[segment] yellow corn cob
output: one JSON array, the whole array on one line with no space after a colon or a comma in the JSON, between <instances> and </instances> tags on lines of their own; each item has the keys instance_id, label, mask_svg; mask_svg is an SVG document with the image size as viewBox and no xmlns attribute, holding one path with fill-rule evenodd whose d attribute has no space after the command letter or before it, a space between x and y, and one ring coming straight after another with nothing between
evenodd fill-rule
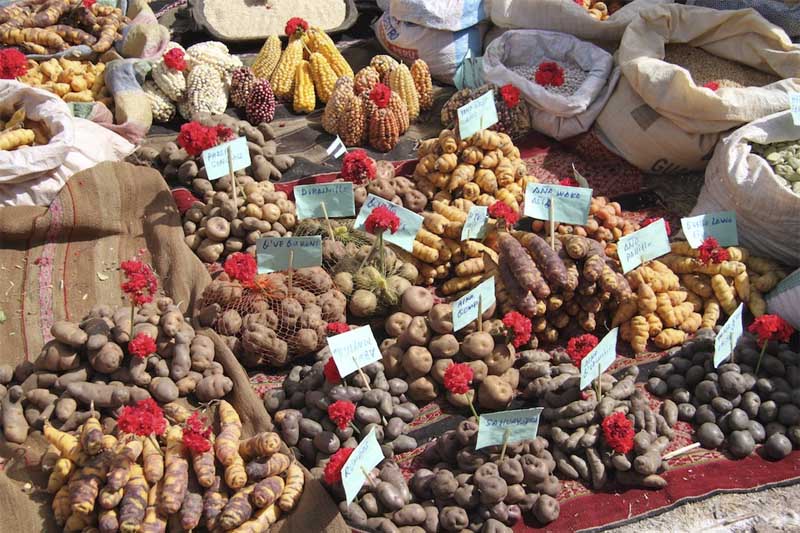
<instances>
[{"instance_id":1,"label":"yellow corn cob","mask_svg":"<svg viewBox=\"0 0 800 533\"><path fill-rule=\"evenodd\" d=\"M281 56L281 43L278 35L271 35L265 42L258 54L251 68L254 74L258 78L268 80L275 69Z\"/></svg>"},{"instance_id":2,"label":"yellow corn cob","mask_svg":"<svg viewBox=\"0 0 800 533\"><path fill-rule=\"evenodd\" d=\"M328 133L337 134L339 117L346 112L351 97L354 96L353 89L353 79L345 76L338 79L335 84L333 92L328 101L325 108L322 119L322 126Z\"/></svg>"},{"instance_id":3,"label":"yellow corn cob","mask_svg":"<svg viewBox=\"0 0 800 533\"><path fill-rule=\"evenodd\" d=\"M296 68L294 83L293 108L295 112L302 113L302 112L309 113L314 110L316 102L316 97L314 87L311 76L311 69L308 61L302 60Z\"/></svg>"},{"instance_id":4,"label":"yellow corn cob","mask_svg":"<svg viewBox=\"0 0 800 533\"><path fill-rule=\"evenodd\" d=\"M400 96L408 108L409 120L413 122L419 116L420 108L419 96L415 87L414 81L408 68L405 64L401 64L389 73L389 82L390 88Z\"/></svg>"},{"instance_id":5,"label":"yellow corn cob","mask_svg":"<svg viewBox=\"0 0 800 533\"><path fill-rule=\"evenodd\" d=\"M270 77L270 83L276 97L280 99L287 100L292 96L294 88L295 73L298 66L303 59L303 41L297 38L289 44L282 54L278 63Z\"/></svg>"},{"instance_id":6,"label":"yellow corn cob","mask_svg":"<svg viewBox=\"0 0 800 533\"><path fill-rule=\"evenodd\" d=\"M319 52L326 59L333 70L339 76L354 76L354 72L328 35L323 31L317 28L310 28L308 32L309 38L309 49L314 52Z\"/></svg>"},{"instance_id":7,"label":"yellow corn cob","mask_svg":"<svg viewBox=\"0 0 800 533\"><path fill-rule=\"evenodd\" d=\"M432 82L428 66L423 59L417 59L412 65L410 71L416 89L419 96L420 111L426 111L431 109L433 105L433 95Z\"/></svg>"},{"instance_id":8,"label":"yellow corn cob","mask_svg":"<svg viewBox=\"0 0 800 533\"><path fill-rule=\"evenodd\" d=\"M311 73L316 93L322 103L327 103L333 92L338 77L322 54L315 52L310 55L310 63Z\"/></svg>"}]
</instances>

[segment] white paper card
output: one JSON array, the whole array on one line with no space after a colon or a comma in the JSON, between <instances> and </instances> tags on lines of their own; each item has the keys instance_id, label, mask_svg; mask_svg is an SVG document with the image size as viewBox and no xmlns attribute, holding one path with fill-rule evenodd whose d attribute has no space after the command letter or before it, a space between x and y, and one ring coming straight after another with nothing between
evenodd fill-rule
<instances>
[{"instance_id":1,"label":"white paper card","mask_svg":"<svg viewBox=\"0 0 800 533\"><path fill-rule=\"evenodd\" d=\"M330 337L327 340L333 358L340 376L345 377L374 362L381 360L382 356L370 326L363 326L353 330Z\"/></svg>"},{"instance_id":2,"label":"white paper card","mask_svg":"<svg viewBox=\"0 0 800 533\"><path fill-rule=\"evenodd\" d=\"M725 211L723 212L711 213L690 217L681 218L681 224L684 235L692 248L699 248L707 237L714 237L722 247L738 246L738 235L736 223L736 214L732 211Z\"/></svg>"},{"instance_id":3,"label":"white paper card","mask_svg":"<svg viewBox=\"0 0 800 533\"><path fill-rule=\"evenodd\" d=\"M740 304L720 329L715 339L715 350L713 362L715 368L719 367L724 361L728 359L733 352L739 339L743 333L743 325L742 320L743 304Z\"/></svg>"},{"instance_id":4,"label":"white paper card","mask_svg":"<svg viewBox=\"0 0 800 533\"><path fill-rule=\"evenodd\" d=\"M375 429L372 429L370 432L359 444L342 467L342 483L345 491L347 504L352 502L367 479L365 472L368 473L384 459L384 455L375 435Z\"/></svg>"},{"instance_id":5,"label":"white paper card","mask_svg":"<svg viewBox=\"0 0 800 533\"><path fill-rule=\"evenodd\" d=\"M581 372L580 389L583 390L592 383L592 381L609 368L616 358L617 353L616 348L618 333L618 328L613 328L598 344L581 362Z\"/></svg>"},{"instance_id":6,"label":"white paper card","mask_svg":"<svg viewBox=\"0 0 800 533\"><path fill-rule=\"evenodd\" d=\"M660 219L635 232L621 238L618 243L617 251L624 274L629 272L643 263L657 258L670 252L671 249L664 219Z\"/></svg>"},{"instance_id":7,"label":"white paper card","mask_svg":"<svg viewBox=\"0 0 800 533\"><path fill-rule=\"evenodd\" d=\"M512 444L536 438L538 430L540 416L543 408L534 408L481 414L479 418L479 430L475 450L489 446L502 445L508 430L507 444Z\"/></svg>"},{"instance_id":8,"label":"white paper card","mask_svg":"<svg viewBox=\"0 0 800 533\"><path fill-rule=\"evenodd\" d=\"M452 303L453 325L454 331L458 331L468 325L469 323L478 318L479 312L478 313L479 303L483 313L495 303L495 285L494 276L484 281L461 298Z\"/></svg>"},{"instance_id":9,"label":"white paper card","mask_svg":"<svg viewBox=\"0 0 800 533\"><path fill-rule=\"evenodd\" d=\"M481 239L486 235L488 219L488 207L484 206L472 206L467 214L467 218L463 226L461 236L461 241L472 239Z\"/></svg>"}]
</instances>

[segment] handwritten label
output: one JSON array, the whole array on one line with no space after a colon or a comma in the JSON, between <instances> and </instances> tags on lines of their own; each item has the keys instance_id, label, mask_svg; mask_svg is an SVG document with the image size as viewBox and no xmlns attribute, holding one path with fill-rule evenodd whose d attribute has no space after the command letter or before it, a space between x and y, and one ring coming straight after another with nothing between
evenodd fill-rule
<instances>
[{"instance_id":1,"label":"handwritten label","mask_svg":"<svg viewBox=\"0 0 800 533\"><path fill-rule=\"evenodd\" d=\"M389 231L384 232L384 237L385 241L396 245L410 253L413 249L413 243L417 234L423 223L423 217L409 210L369 193L359 212L354 225L355 229L366 231L364 224L366 219L373 209L379 206L385 206L395 213L400 220L400 226L397 232L393 234Z\"/></svg>"},{"instance_id":2,"label":"handwritten label","mask_svg":"<svg viewBox=\"0 0 800 533\"><path fill-rule=\"evenodd\" d=\"M616 348L618 333L618 328L613 328L598 344L581 362L581 370L580 389L582 390L588 386L613 363L617 356Z\"/></svg>"},{"instance_id":3,"label":"handwritten label","mask_svg":"<svg viewBox=\"0 0 800 533\"><path fill-rule=\"evenodd\" d=\"M494 98L494 92L490 90L481 96L457 109L459 135L462 140L472 136L479 131L490 127L498 122L498 118Z\"/></svg>"},{"instance_id":4,"label":"handwritten label","mask_svg":"<svg viewBox=\"0 0 800 533\"><path fill-rule=\"evenodd\" d=\"M364 326L347 332L332 336L327 339L330 350L340 376L345 377L374 362L381 360L382 356L370 326Z\"/></svg>"},{"instance_id":5,"label":"handwritten label","mask_svg":"<svg viewBox=\"0 0 800 533\"><path fill-rule=\"evenodd\" d=\"M719 245L725 247L738 245L738 236L736 222L736 214L732 211L724 211L726 212L712 213L691 217L681 218L681 224L684 235L692 248L698 248L706 238L713 237L718 241Z\"/></svg>"},{"instance_id":6,"label":"handwritten label","mask_svg":"<svg viewBox=\"0 0 800 533\"><path fill-rule=\"evenodd\" d=\"M347 149L345 145L338 135L337 135L335 139L331 144L326 150L326 151L329 156L333 155L337 159L346 153Z\"/></svg>"},{"instance_id":7,"label":"handwritten label","mask_svg":"<svg viewBox=\"0 0 800 533\"><path fill-rule=\"evenodd\" d=\"M384 455L378 442L373 428L370 432L359 444L342 467L342 483L345 491L347 504L352 502L367 479L366 473L368 473L384 459Z\"/></svg>"},{"instance_id":8,"label":"handwritten label","mask_svg":"<svg viewBox=\"0 0 800 533\"><path fill-rule=\"evenodd\" d=\"M232 172L246 168L251 165L251 160L246 138L240 137L231 141L222 144L202 152L202 156L206 172L209 180L215 180ZM228 159L228 150L229 146L231 150L233 168L229 170Z\"/></svg>"},{"instance_id":9,"label":"handwritten label","mask_svg":"<svg viewBox=\"0 0 800 533\"><path fill-rule=\"evenodd\" d=\"M495 282L493 276L484 281L461 298L455 301L452 305L453 327L455 332L462 329L478 317L479 302L483 313L495 303Z\"/></svg>"},{"instance_id":10,"label":"handwritten label","mask_svg":"<svg viewBox=\"0 0 800 533\"><path fill-rule=\"evenodd\" d=\"M507 444L512 444L528 440L533 440L537 436L540 417L543 408L525 409L481 414L479 421L479 428L475 450L489 446L502 445L508 430Z\"/></svg>"},{"instance_id":11,"label":"handwritten label","mask_svg":"<svg viewBox=\"0 0 800 533\"><path fill-rule=\"evenodd\" d=\"M574 178L580 187L589 188L588 182L584 176L580 174L573 163L572 166L573 174Z\"/></svg>"},{"instance_id":12,"label":"handwritten label","mask_svg":"<svg viewBox=\"0 0 800 533\"><path fill-rule=\"evenodd\" d=\"M535 183L529 183L526 188L524 202L524 215L543 220L549 220L550 203L551 197L554 202L554 212L553 216L555 221L570 224L583 225L587 223L592 194L592 189L585 188Z\"/></svg>"},{"instance_id":13,"label":"handwritten label","mask_svg":"<svg viewBox=\"0 0 800 533\"><path fill-rule=\"evenodd\" d=\"M644 262L657 258L670 252L671 250L664 220L659 219L649 225L629 235L620 238L618 245L617 252L623 269L623 273L627 273Z\"/></svg>"},{"instance_id":14,"label":"handwritten label","mask_svg":"<svg viewBox=\"0 0 800 533\"><path fill-rule=\"evenodd\" d=\"M795 126L800 126L800 93L789 93L790 107L792 119Z\"/></svg>"},{"instance_id":15,"label":"handwritten label","mask_svg":"<svg viewBox=\"0 0 800 533\"><path fill-rule=\"evenodd\" d=\"M743 333L742 314L744 304L740 304L720 329L716 336L714 343L715 352L713 362L715 368L719 367L724 361L728 359L733 352L739 339Z\"/></svg>"},{"instance_id":16,"label":"handwritten label","mask_svg":"<svg viewBox=\"0 0 800 533\"><path fill-rule=\"evenodd\" d=\"M488 207L484 206L472 206L467 214L467 218L463 226L461 236L461 241L472 239L481 239L486 235L488 219Z\"/></svg>"},{"instance_id":17,"label":"handwritten label","mask_svg":"<svg viewBox=\"0 0 800 533\"><path fill-rule=\"evenodd\" d=\"M352 182L334 182L336 183L301 185L294 186L294 193L297 216L299 220L311 218L323 218L326 210L329 217L351 217L355 215L355 210L353 186ZM325 203L325 209L321 206Z\"/></svg>"},{"instance_id":18,"label":"handwritten label","mask_svg":"<svg viewBox=\"0 0 800 533\"><path fill-rule=\"evenodd\" d=\"M322 260L322 241L321 236L307 236L303 237L269 237L258 239L256 243L258 273L262 274L288 270L291 252L291 265L292 269L321 266Z\"/></svg>"}]
</instances>

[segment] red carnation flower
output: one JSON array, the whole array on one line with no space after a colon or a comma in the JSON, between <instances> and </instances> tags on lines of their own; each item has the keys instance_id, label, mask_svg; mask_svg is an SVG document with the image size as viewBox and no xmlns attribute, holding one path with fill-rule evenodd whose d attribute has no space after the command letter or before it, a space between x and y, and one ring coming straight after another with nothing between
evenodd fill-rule
<instances>
[{"instance_id":1,"label":"red carnation flower","mask_svg":"<svg viewBox=\"0 0 800 533\"><path fill-rule=\"evenodd\" d=\"M333 384L337 384L341 382L341 378L338 369L333 358L334 357L330 357L325 364L323 369L323 373L327 382Z\"/></svg>"},{"instance_id":2,"label":"red carnation flower","mask_svg":"<svg viewBox=\"0 0 800 533\"><path fill-rule=\"evenodd\" d=\"M97 0L82 0L82 2L83 6L87 9L91 9L92 6L95 5Z\"/></svg>"},{"instance_id":3,"label":"red carnation flower","mask_svg":"<svg viewBox=\"0 0 800 533\"><path fill-rule=\"evenodd\" d=\"M337 452L332 455L329 460L324 469L323 480L329 485L333 485L341 480L341 471L344 465L355 450L354 448L340 448Z\"/></svg>"},{"instance_id":4,"label":"red carnation flower","mask_svg":"<svg viewBox=\"0 0 800 533\"><path fill-rule=\"evenodd\" d=\"M788 342L794 331L791 325L778 315L770 314L765 314L755 319L753 323L748 326L748 332L755 334L758 338L758 345L763 346L770 341L775 341Z\"/></svg>"},{"instance_id":5,"label":"red carnation flower","mask_svg":"<svg viewBox=\"0 0 800 533\"><path fill-rule=\"evenodd\" d=\"M26 74L28 70L28 66L26 56L18 50L13 48L0 50L0 79L15 79Z\"/></svg>"},{"instance_id":6,"label":"red carnation flower","mask_svg":"<svg viewBox=\"0 0 800 533\"><path fill-rule=\"evenodd\" d=\"M501 201L496 201L487 209L490 216L496 219L502 219L504 222L507 228L513 227L518 221L520 217L518 213L512 209L509 205Z\"/></svg>"},{"instance_id":7,"label":"red carnation flower","mask_svg":"<svg viewBox=\"0 0 800 533\"><path fill-rule=\"evenodd\" d=\"M218 133L215 127L208 127L194 121L182 125L180 132L177 138L177 144L185 150L190 156L199 156L203 151L218 145Z\"/></svg>"},{"instance_id":8,"label":"red carnation flower","mask_svg":"<svg viewBox=\"0 0 800 533\"><path fill-rule=\"evenodd\" d=\"M138 402L133 406L124 406L117 420L117 425L122 432L139 436L158 435L162 435L166 429L167 425L167 421L164 417L163 412L153 398L149 398Z\"/></svg>"},{"instance_id":9,"label":"red carnation flower","mask_svg":"<svg viewBox=\"0 0 800 533\"><path fill-rule=\"evenodd\" d=\"M616 412L603 419L602 426L604 436L607 443L614 451L623 454L633 450L634 437L635 433L631 422L623 412Z\"/></svg>"},{"instance_id":10,"label":"red carnation flower","mask_svg":"<svg viewBox=\"0 0 800 533\"><path fill-rule=\"evenodd\" d=\"M519 102L520 96L520 90L511 84L506 84L500 88L500 93L502 98L505 103L509 108L513 108L517 106Z\"/></svg>"},{"instance_id":11,"label":"red carnation flower","mask_svg":"<svg viewBox=\"0 0 800 533\"><path fill-rule=\"evenodd\" d=\"M720 263L729 259L729 252L724 248L720 247L718 241L713 237L706 238L698 249L699 255L699 260L702 264L707 265L713 263Z\"/></svg>"},{"instance_id":12,"label":"red carnation flower","mask_svg":"<svg viewBox=\"0 0 800 533\"><path fill-rule=\"evenodd\" d=\"M182 188L178 188L171 191L174 200L175 200L179 213L182 215L196 203L201 201L191 193L188 189Z\"/></svg>"},{"instance_id":13,"label":"red carnation flower","mask_svg":"<svg viewBox=\"0 0 800 533\"><path fill-rule=\"evenodd\" d=\"M387 107L391 96L391 89L383 83L377 83L370 93L369 98L375 103L378 108L383 108Z\"/></svg>"},{"instance_id":14,"label":"red carnation flower","mask_svg":"<svg viewBox=\"0 0 800 533\"><path fill-rule=\"evenodd\" d=\"M232 140L234 138L234 134L232 130L225 126L220 124L215 127L216 132L217 136L217 144Z\"/></svg>"},{"instance_id":15,"label":"red carnation flower","mask_svg":"<svg viewBox=\"0 0 800 533\"><path fill-rule=\"evenodd\" d=\"M225 272L233 279L237 280L246 285L252 284L257 271L257 264L255 258L248 253L237 252L230 255L226 260L223 267Z\"/></svg>"},{"instance_id":16,"label":"red carnation flower","mask_svg":"<svg viewBox=\"0 0 800 533\"><path fill-rule=\"evenodd\" d=\"M397 232L400 226L400 220L396 213L386 206L381 205L373 209L367 217L364 224L367 232L371 234L381 233L388 230L393 234Z\"/></svg>"},{"instance_id":17,"label":"red carnation flower","mask_svg":"<svg viewBox=\"0 0 800 533\"><path fill-rule=\"evenodd\" d=\"M327 332L332 335L336 335L350 331L350 326L345 323L339 322L331 322L327 324L326 329Z\"/></svg>"},{"instance_id":18,"label":"red carnation flower","mask_svg":"<svg viewBox=\"0 0 800 533\"><path fill-rule=\"evenodd\" d=\"M573 178L567 177L565 178L564 178L559 181L559 185L563 186L576 187L579 185L577 181Z\"/></svg>"},{"instance_id":19,"label":"red carnation flower","mask_svg":"<svg viewBox=\"0 0 800 533\"><path fill-rule=\"evenodd\" d=\"M377 171L377 166L375 160L370 157L364 150L353 150L347 152L344 156L341 171L342 178L355 184L362 184L368 181L375 179Z\"/></svg>"},{"instance_id":20,"label":"red carnation flower","mask_svg":"<svg viewBox=\"0 0 800 533\"><path fill-rule=\"evenodd\" d=\"M163 56L164 64L171 69L178 71L182 71L186 70L187 66L185 59L185 52L181 48L175 47L166 52Z\"/></svg>"},{"instance_id":21,"label":"red carnation flower","mask_svg":"<svg viewBox=\"0 0 800 533\"><path fill-rule=\"evenodd\" d=\"M150 336L143 332L138 334L128 342L128 350L131 355L136 358L143 359L156 352L157 348L156 341Z\"/></svg>"},{"instance_id":22,"label":"red carnation flower","mask_svg":"<svg viewBox=\"0 0 800 533\"><path fill-rule=\"evenodd\" d=\"M564 81L564 70L556 62L541 62L537 68L535 79L536 83L543 86L553 86L555 87L563 85Z\"/></svg>"},{"instance_id":23,"label":"red carnation flower","mask_svg":"<svg viewBox=\"0 0 800 533\"><path fill-rule=\"evenodd\" d=\"M717 91L720 88L719 83L712 81L705 83L702 87L710 89L713 91Z\"/></svg>"},{"instance_id":24,"label":"red carnation flower","mask_svg":"<svg viewBox=\"0 0 800 533\"><path fill-rule=\"evenodd\" d=\"M211 449L211 443L209 438L211 434L211 429L206 420L200 416L199 412L194 412L187 420L182 431L182 441L185 447L192 452L197 454L206 452Z\"/></svg>"},{"instance_id":25,"label":"red carnation flower","mask_svg":"<svg viewBox=\"0 0 800 533\"><path fill-rule=\"evenodd\" d=\"M290 37L295 35L299 30L301 33L308 30L309 26L308 22L303 19L299 17L292 17L287 23L285 27L285 34Z\"/></svg>"},{"instance_id":26,"label":"red carnation flower","mask_svg":"<svg viewBox=\"0 0 800 533\"><path fill-rule=\"evenodd\" d=\"M329 405L327 411L329 417L337 426L341 431L347 428L355 416L356 407L352 402L340 400Z\"/></svg>"},{"instance_id":27,"label":"red carnation flower","mask_svg":"<svg viewBox=\"0 0 800 533\"><path fill-rule=\"evenodd\" d=\"M567 348L567 352L573 362L574 365L580 368L582 360L596 347L599 342L598 338L591 334L584 334L577 337L573 337L568 341Z\"/></svg>"},{"instance_id":28,"label":"red carnation flower","mask_svg":"<svg viewBox=\"0 0 800 533\"><path fill-rule=\"evenodd\" d=\"M505 326L512 331L514 336L512 340L512 343L515 348L519 348L525 344L530 340L532 328L531 320L523 315L515 311L511 311L504 316L502 321Z\"/></svg>"},{"instance_id":29,"label":"red carnation flower","mask_svg":"<svg viewBox=\"0 0 800 533\"><path fill-rule=\"evenodd\" d=\"M120 266L123 271L126 281L121 284L121 289L130 299L133 305L142 305L152 301L157 290L157 280L150 266L138 260L130 260L128 261L123 261Z\"/></svg>"},{"instance_id":30,"label":"red carnation flower","mask_svg":"<svg viewBox=\"0 0 800 533\"><path fill-rule=\"evenodd\" d=\"M473 369L465 363L453 363L445 370L444 377L444 385L452 394L466 394L470 388L469 386L473 379L474 375Z\"/></svg>"},{"instance_id":31,"label":"red carnation flower","mask_svg":"<svg viewBox=\"0 0 800 533\"><path fill-rule=\"evenodd\" d=\"M663 218L661 217L647 217L640 225L640 227L643 228ZM669 222L664 218L664 222L666 229L667 236L671 236L671 228Z\"/></svg>"}]
</instances>

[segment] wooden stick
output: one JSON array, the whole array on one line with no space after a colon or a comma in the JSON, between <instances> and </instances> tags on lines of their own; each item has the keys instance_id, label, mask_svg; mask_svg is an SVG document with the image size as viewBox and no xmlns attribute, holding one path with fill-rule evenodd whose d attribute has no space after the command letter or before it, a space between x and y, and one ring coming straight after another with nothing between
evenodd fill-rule
<instances>
[{"instance_id":1,"label":"wooden stick","mask_svg":"<svg viewBox=\"0 0 800 533\"><path fill-rule=\"evenodd\" d=\"M236 181L233 169L233 163L232 150L229 145L227 149L227 153L229 172L229 176L231 181L232 191L232 198L234 202L234 205L236 205L237 196Z\"/></svg>"},{"instance_id":2,"label":"wooden stick","mask_svg":"<svg viewBox=\"0 0 800 533\"><path fill-rule=\"evenodd\" d=\"M507 447L509 435L510 435L510 429L506 429L504 432L503 442L502 445L500 458L500 462L502 462L504 458Z\"/></svg>"},{"instance_id":3,"label":"wooden stick","mask_svg":"<svg viewBox=\"0 0 800 533\"><path fill-rule=\"evenodd\" d=\"M550 198L549 213L549 219L550 239L551 249L555 251L555 222L554 218L555 214L554 201L554 196L551 192Z\"/></svg>"},{"instance_id":4,"label":"wooden stick","mask_svg":"<svg viewBox=\"0 0 800 533\"><path fill-rule=\"evenodd\" d=\"M352 356L352 359L357 368L357 370L359 374L362 378L364 382L367 389L371 391L371 387L370 387L368 378L361 368L360 368L356 359L355 356Z\"/></svg>"},{"instance_id":5,"label":"wooden stick","mask_svg":"<svg viewBox=\"0 0 800 533\"><path fill-rule=\"evenodd\" d=\"M483 296L479 295L478 310L478 332L482 332L483 324L482 313L483 315L482 301L482 297Z\"/></svg>"},{"instance_id":6,"label":"wooden stick","mask_svg":"<svg viewBox=\"0 0 800 533\"><path fill-rule=\"evenodd\" d=\"M288 268L288 290L291 295L293 284L293 251L289 251Z\"/></svg>"},{"instance_id":7,"label":"wooden stick","mask_svg":"<svg viewBox=\"0 0 800 533\"><path fill-rule=\"evenodd\" d=\"M683 454L687 453L692 450L701 446L700 442L696 442L678 449L666 454L662 456L662 460L668 460Z\"/></svg>"},{"instance_id":8,"label":"wooden stick","mask_svg":"<svg viewBox=\"0 0 800 533\"><path fill-rule=\"evenodd\" d=\"M377 487L377 483L370 473L366 471L366 470L362 465L360 468L362 472L369 481L373 488Z\"/></svg>"},{"instance_id":9,"label":"wooden stick","mask_svg":"<svg viewBox=\"0 0 800 533\"><path fill-rule=\"evenodd\" d=\"M328 214L326 206L324 202L320 202L321 207L323 212L327 227L330 239L335 240L334 232Z\"/></svg>"}]
</instances>

